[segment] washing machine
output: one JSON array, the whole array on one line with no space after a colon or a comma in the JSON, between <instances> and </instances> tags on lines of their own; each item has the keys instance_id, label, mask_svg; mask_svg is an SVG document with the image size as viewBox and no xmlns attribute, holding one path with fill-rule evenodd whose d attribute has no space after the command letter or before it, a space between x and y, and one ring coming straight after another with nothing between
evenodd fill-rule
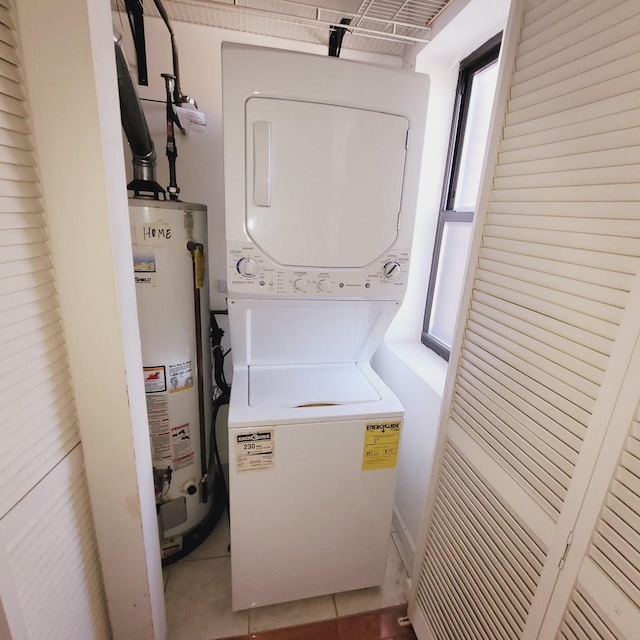
<instances>
[{"instance_id":1,"label":"washing machine","mask_svg":"<svg viewBox=\"0 0 640 640\"><path fill-rule=\"evenodd\" d=\"M231 552L233 610L238 610L382 584L385 575L403 412L400 402L368 364L399 307L406 289L428 94L428 77L408 71L301 53L224 43L222 53L228 310L233 362L233 381L229 413Z\"/></svg>"}]
</instances>

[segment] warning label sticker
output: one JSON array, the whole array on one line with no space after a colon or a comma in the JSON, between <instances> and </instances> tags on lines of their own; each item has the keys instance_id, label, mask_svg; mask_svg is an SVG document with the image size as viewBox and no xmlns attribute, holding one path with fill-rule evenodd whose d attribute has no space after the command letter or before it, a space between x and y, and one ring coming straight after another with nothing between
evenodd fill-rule
<instances>
[{"instance_id":1,"label":"warning label sticker","mask_svg":"<svg viewBox=\"0 0 640 640\"><path fill-rule=\"evenodd\" d=\"M274 430L261 430L255 432L235 434L234 446L236 462L236 470L241 471L267 469L274 467Z\"/></svg>"},{"instance_id":2,"label":"warning label sticker","mask_svg":"<svg viewBox=\"0 0 640 640\"><path fill-rule=\"evenodd\" d=\"M365 429L364 446L363 450L362 471L391 468L396 467L401 427L401 421L393 422L367 423Z\"/></svg>"},{"instance_id":3,"label":"warning label sticker","mask_svg":"<svg viewBox=\"0 0 640 640\"><path fill-rule=\"evenodd\" d=\"M166 393L161 394L147 394L146 399L148 419L149 428L151 435L162 433L168 433L169 429L168 398Z\"/></svg>"},{"instance_id":4,"label":"warning label sticker","mask_svg":"<svg viewBox=\"0 0 640 640\"><path fill-rule=\"evenodd\" d=\"M158 366L154 367L143 367L144 374L145 390L146 394L153 393L162 392L166 391L166 383L165 366Z\"/></svg>"},{"instance_id":5,"label":"warning label sticker","mask_svg":"<svg viewBox=\"0 0 640 640\"><path fill-rule=\"evenodd\" d=\"M168 395L166 389L165 367L145 367L144 372L147 412L153 464L159 465L172 460L172 449L169 425Z\"/></svg>"},{"instance_id":6,"label":"warning label sticker","mask_svg":"<svg viewBox=\"0 0 640 640\"><path fill-rule=\"evenodd\" d=\"M171 442L173 458L173 463L174 469L181 469L193 463L194 455L192 447L189 423L185 423L171 428Z\"/></svg>"},{"instance_id":7,"label":"warning label sticker","mask_svg":"<svg viewBox=\"0 0 640 640\"><path fill-rule=\"evenodd\" d=\"M154 464L161 464L164 462L171 460L171 445L169 432L165 432L163 433L151 434L150 439L151 439L152 459Z\"/></svg>"},{"instance_id":8,"label":"warning label sticker","mask_svg":"<svg viewBox=\"0 0 640 640\"><path fill-rule=\"evenodd\" d=\"M170 393L182 391L193 387L193 382L192 365L191 361L185 361L185 362L174 364L168 366L168 374L170 385Z\"/></svg>"}]
</instances>

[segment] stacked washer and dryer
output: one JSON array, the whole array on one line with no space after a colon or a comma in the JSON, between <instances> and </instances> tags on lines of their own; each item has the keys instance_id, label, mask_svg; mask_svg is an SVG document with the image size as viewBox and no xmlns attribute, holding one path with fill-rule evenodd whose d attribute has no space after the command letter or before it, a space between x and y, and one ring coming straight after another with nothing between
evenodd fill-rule
<instances>
[{"instance_id":1,"label":"stacked washer and dryer","mask_svg":"<svg viewBox=\"0 0 640 640\"><path fill-rule=\"evenodd\" d=\"M229 413L230 499L233 610L237 610L382 584L389 543L403 407L368 364L399 307L406 289L428 94L428 77L409 71L308 54L223 43L223 107L228 304L233 363L233 382Z\"/></svg>"}]
</instances>

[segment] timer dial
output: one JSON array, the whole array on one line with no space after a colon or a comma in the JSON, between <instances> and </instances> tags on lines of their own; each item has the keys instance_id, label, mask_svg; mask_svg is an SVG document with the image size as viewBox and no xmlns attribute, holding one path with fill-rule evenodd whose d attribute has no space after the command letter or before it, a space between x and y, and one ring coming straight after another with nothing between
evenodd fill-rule
<instances>
[{"instance_id":1,"label":"timer dial","mask_svg":"<svg viewBox=\"0 0 640 640\"><path fill-rule=\"evenodd\" d=\"M240 275L248 278L255 277L257 274L258 267L257 262L252 258L248 257L244 257L239 259L236 265L236 269Z\"/></svg>"},{"instance_id":2,"label":"timer dial","mask_svg":"<svg viewBox=\"0 0 640 640\"><path fill-rule=\"evenodd\" d=\"M394 280L398 278L401 274L401 267L399 263L395 261L388 261L383 267L383 274L386 279L390 280Z\"/></svg>"}]
</instances>

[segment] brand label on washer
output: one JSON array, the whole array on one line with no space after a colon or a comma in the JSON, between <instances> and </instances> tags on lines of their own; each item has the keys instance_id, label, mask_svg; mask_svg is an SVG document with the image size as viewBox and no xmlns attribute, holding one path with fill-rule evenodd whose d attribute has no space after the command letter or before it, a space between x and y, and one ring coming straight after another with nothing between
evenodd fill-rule
<instances>
[{"instance_id":1,"label":"brand label on washer","mask_svg":"<svg viewBox=\"0 0 640 640\"><path fill-rule=\"evenodd\" d=\"M367 423L365 429L364 444L362 466L363 471L380 469L393 468L396 466L402 420L391 422Z\"/></svg>"},{"instance_id":2,"label":"brand label on washer","mask_svg":"<svg viewBox=\"0 0 640 640\"><path fill-rule=\"evenodd\" d=\"M234 435L234 445L236 461L236 470L241 471L265 469L273 468L274 462L274 430L260 430L253 432L244 432Z\"/></svg>"}]
</instances>

